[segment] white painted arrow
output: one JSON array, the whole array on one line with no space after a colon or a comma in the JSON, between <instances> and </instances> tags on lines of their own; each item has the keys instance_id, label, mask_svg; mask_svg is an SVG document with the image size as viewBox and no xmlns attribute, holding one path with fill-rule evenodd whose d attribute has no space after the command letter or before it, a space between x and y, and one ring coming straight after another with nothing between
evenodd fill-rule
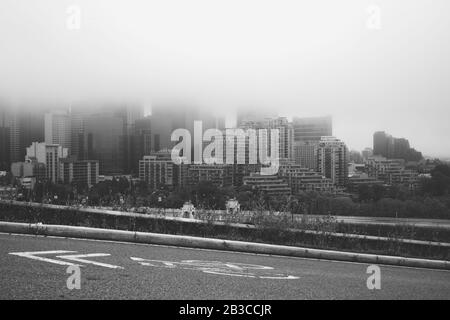
<instances>
[{"instance_id":1,"label":"white painted arrow","mask_svg":"<svg viewBox=\"0 0 450 320\"><path fill-rule=\"evenodd\" d=\"M47 251L25 252L15 252L9 253L9 254L23 257L35 260L47 262L59 265L78 265L73 263L64 261L47 258L41 257L37 255L56 254L73 253L77 252L75 251L53 250L55 251Z\"/></svg>"},{"instance_id":2,"label":"white painted arrow","mask_svg":"<svg viewBox=\"0 0 450 320\"><path fill-rule=\"evenodd\" d=\"M91 254L84 254L72 255L68 255L56 256L59 258L87 264L91 264L108 268L117 269L122 269L124 268L119 266L88 260L83 258L100 257L110 256L110 254L102 253L93 253Z\"/></svg>"}]
</instances>

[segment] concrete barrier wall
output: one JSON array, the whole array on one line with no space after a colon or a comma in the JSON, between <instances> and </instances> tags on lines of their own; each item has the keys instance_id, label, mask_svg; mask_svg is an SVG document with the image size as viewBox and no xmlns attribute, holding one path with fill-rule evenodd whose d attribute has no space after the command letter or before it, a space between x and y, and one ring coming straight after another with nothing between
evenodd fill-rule
<instances>
[{"instance_id":1,"label":"concrete barrier wall","mask_svg":"<svg viewBox=\"0 0 450 320\"><path fill-rule=\"evenodd\" d=\"M450 261L408 258L400 257L357 253L286 246L215 239L185 236L149 233L126 231L69 226L51 225L0 222L0 232L8 233L29 234L77 238L119 241L173 246L208 249L255 253L262 254L331 260L346 261L374 264L381 264L401 266L450 270Z\"/></svg>"}]
</instances>

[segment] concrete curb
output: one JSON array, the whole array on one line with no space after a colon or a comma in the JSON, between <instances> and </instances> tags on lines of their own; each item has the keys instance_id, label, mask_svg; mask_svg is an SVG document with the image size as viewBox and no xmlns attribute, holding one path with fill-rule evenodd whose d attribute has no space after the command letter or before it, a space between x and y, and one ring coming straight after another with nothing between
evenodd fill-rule
<instances>
[{"instance_id":1,"label":"concrete curb","mask_svg":"<svg viewBox=\"0 0 450 320\"><path fill-rule=\"evenodd\" d=\"M56 225L50 225L4 222L0 222L0 232L9 233L42 235L45 236L54 236L103 240L107 240L175 246L208 249L243 252L285 256L331 260L345 261L374 264L381 264L410 267L450 270L450 261L409 258L369 254L364 254L338 251L314 249L286 246L216 239L186 236L150 233L104 229Z\"/></svg>"}]
</instances>

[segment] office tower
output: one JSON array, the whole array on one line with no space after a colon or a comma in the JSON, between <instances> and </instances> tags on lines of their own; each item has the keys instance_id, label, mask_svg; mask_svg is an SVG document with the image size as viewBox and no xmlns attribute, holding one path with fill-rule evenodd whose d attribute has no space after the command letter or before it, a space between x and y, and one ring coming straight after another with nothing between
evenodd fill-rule
<instances>
[{"instance_id":1,"label":"office tower","mask_svg":"<svg viewBox=\"0 0 450 320\"><path fill-rule=\"evenodd\" d=\"M74 184L80 187L90 187L98 183L99 179L99 162L95 160L82 160L68 159L64 159L60 161L60 172L59 176L62 183L65 184Z\"/></svg>"},{"instance_id":2,"label":"office tower","mask_svg":"<svg viewBox=\"0 0 450 320\"><path fill-rule=\"evenodd\" d=\"M10 171L11 160L10 137L10 125L9 118L6 106L0 105L0 171Z\"/></svg>"},{"instance_id":3,"label":"office tower","mask_svg":"<svg viewBox=\"0 0 450 320\"><path fill-rule=\"evenodd\" d=\"M84 149L85 159L94 160L98 160L100 164L100 175L120 175L126 173L126 141L127 137L124 119L119 115L101 113L103 114L87 115L84 121L84 138L83 143L85 147Z\"/></svg>"},{"instance_id":4,"label":"office tower","mask_svg":"<svg viewBox=\"0 0 450 320\"><path fill-rule=\"evenodd\" d=\"M44 163L46 166L46 178L54 183L59 182L59 164L60 160L68 156L68 149L56 144L47 144L44 142L40 143L36 142L33 142L30 147L26 148L26 161L32 161L34 160L40 163Z\"/></svg>"},{"instance_id":5,"label":"office tower","mask_svg":"<svg viewBox=\"0 0 450 320\"><path fill-rule=\"evenodd\" d=\"M314 141L294 141L294 162L299 165L305 168L315 170L317 167L317 150L318 142Z\"/></svg>"},{"instance_id":6,"label":"office tower","mask_svg":"<svg viewBox=\"0 0 450 320\"><path fill-rule=\"evenodd\" d=\"M283 117L277 117L279 118L267 119L263 127L263 128L272 129L279 129L279 158L282 159L293 160L294 156L294 152L293 148L294 144L294 132L292 124L288 122L287 118Z\"/></svg>"},{"instance_id":7,"label":"office tower","mask_svg":"<svg viewBox=\"0 0 450 320\"><path fill-rule=\"evenodd\" d=\"M408 140L403 138L396 138L384 132L375 132L373 136L373 155L383 156L389 159L403 159L407 161L419 161L423 158L422 153L417 151L413 148L411 148Z\"/></svg>"},{"instance_id":8,"label":"office tower","mask_svg":"<svg viewBox=\"0 0 450 320\"><path fill-rule=\"evenodd\" d=\"M247 121L241 121L240 128L245 130L248 129L255 129L257 134L258 142L258 151L260 148L264 148L267 150L267 154L270 155L271 151L271 129L277 129L279 134L278 146L279 144L278 153L279 159L292 160L294 157L294 151L293 147L294 139L294 133L292 125L288 122L287 118L283 117L276 117L274 118L266 118L262 120L258 121L249 120ZM259 136L263 133L266 137L266 141L265 145L260 145ZM259 133L259 129L267 129L266 133L260 132Z\"/></svg>"},{"instance_id":9,"label":"office tower","mask_svg":"<svg viewBox=\"0 0 450 320\"><path fill-rule=\"evenodd\" d=\"M71 138L71 144L70 155L75 158L81 160L85 160L85 146L84 141L85 143L84 132L84 120L85 116L89 114L88 111L84 110L79 107L71 108L70 116Z\"/></svg>"},{"instance_id":10,"label":"office tower","mask_svg":"<svg viewBox=\"0 0 450 320\"><path fill-rule=\"evenodd\" d=\"M154 151L152 148L154 144L152 141L151 120L150 116L145 118L136 120L133 126L133 131L128 137L128 153L129 163L128 161L129 168L129 172L134 175L138 175L139 171L139 161L146 155L150 155Z\"/></svg>"},{"instance_id":11,"label":"office tower","mask_svg":"<svg viewBox=\"0 0 450 320\"><path fill-rule=\"evenodd\" d=\"M384 132L378 131L380 132L375 132L373 136L373 153L374 155L378 155L386 157L388 157L392 155L393 147L393 136L389 135Z\"/></svg>"},{"instance_id":12,"label":"office tower","mask_svg":"<svg viewBox=\"0 0 450 320\"><path fill-rule=\"evenodd\" d=\"M140 119L144 118L144 108L142 105L138 104L127 104L124 108L126 113L125 118L126 116L126 122L127 134L131 135L134 132L136 121Z\"/></svg>"},{"instance_id":13,"label":"office tower","mask_svg":"<svg viewBox=\"0 0 450 320\"><path fill-rule=\"evenodd\" d=\"M331 179L334 184L338 186L345 186L348 176L348 152L345 143L334 137L322 137L318 144L317 151L317 171L319 172L327 178Z\"/></svg>"},{"instance_id":14,"label":"office tower","mask_svg":"<svg viewBox=\"0 0 450 320\"><path fill-rule=\"evenodd\" d=\"M11 162L10 151L10 131L9 127L5 127L0 125L0 171L9 171L10 169Z\"/></svg>"},{"instance_id":15,"label":"office tower","mask_svg":"<svg viewBox=\"0 0 450 320\"><path fill-rule=\"evenodd\" d=\"M294 137L294 141L319 141L322 136L332 136L332 119L330 115L325 117L316 117L302 118L294 117L293 121Z\"/></svg>"},{"instance_id":16,"label":"office tower","mask_svg":"<svg viewBox=\"0 0 450 320\"><path fill-rule=\"evenodd\" d=\"M72 136L71 127L71 119L68 113L63 111L54 111L45 114L45 142L48 144L56 144L60 145L64 148L67 148L71 155L71 134Z\"/></svg>"},{"instance_id":17,"label":"office tower","mask_svg":"<svg viewBox=\"0 0 450 320\"><path fill-rule=\"evenodd\" d=\"M26 153L26 148L34 142L44 142L44 112L39 110L35 110L32 108L24 109L26 108L13 108L5 116L6 121L9 128L10 142L10 158L11 162L16 162L23 161Z\"/></svg>"},{"instance_id":18,"label":"office tower","mask_svg":"<svg viewBox=\"0 0 450 320\"><path fill-rule=\"evenodd\" d=\"M44 132L45 125L44 116L45 112L36 108L29 107L20 111L19 112L19 124L20 146L20 159L22 160L26 153L26 148L30 146L34 142L43 142L45 138Z\"/></svg>"},{"instance_id":19,"label":"office tower","mask_svg":"<svg viewBox=\"0 0 450 320\"><path fill-rule=\"evenodd\" d=\"M194 121L201 121L202 125L203 134L206 129L216 129L223 130L225 126L225 118L218 116L207 110L201 110L200 108L177 105L157 105L152 108L151 124L153 139L153 149L156 151L163 149L170 149L178 143L171 141L171 134L176 129L185 129L189 131L192 137L194 137ZM193 140L191 153L192 157L191 162L194 158L194 140Z\"/></svg>"}]
</instances>

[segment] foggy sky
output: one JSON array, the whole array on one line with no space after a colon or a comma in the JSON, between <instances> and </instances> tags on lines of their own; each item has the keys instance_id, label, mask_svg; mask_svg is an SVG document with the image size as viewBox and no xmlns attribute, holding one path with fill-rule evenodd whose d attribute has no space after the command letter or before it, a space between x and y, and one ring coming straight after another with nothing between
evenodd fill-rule
<instances>
[{"instance_id":1,"label":"foggy sky","mask_svg":"<svg viewBox=\"0 0 450 320\"><path fill-rule=\"evenodd\" d=\"M372 146L373 131L384 130L395 136L408 138L413 147L430 156L450 156L450 2L446 0L371 0L259 1L171 0L158 1L118 0L0 0L0 97L14 104L44 105L48 103L67 105L74 101L105 98L140 101L147 106L168 99L232 114L239 108L248 107L274 110L287 117L333 115L334 135L346 142L352 150ZM69 15L66 11L70 5L78 5L81 10L80 30L69 30L66 25ZM378 5L381 10L381 29L375 30L365 27L369 17L367 6Z\"/></svg>"}]
</instances>

